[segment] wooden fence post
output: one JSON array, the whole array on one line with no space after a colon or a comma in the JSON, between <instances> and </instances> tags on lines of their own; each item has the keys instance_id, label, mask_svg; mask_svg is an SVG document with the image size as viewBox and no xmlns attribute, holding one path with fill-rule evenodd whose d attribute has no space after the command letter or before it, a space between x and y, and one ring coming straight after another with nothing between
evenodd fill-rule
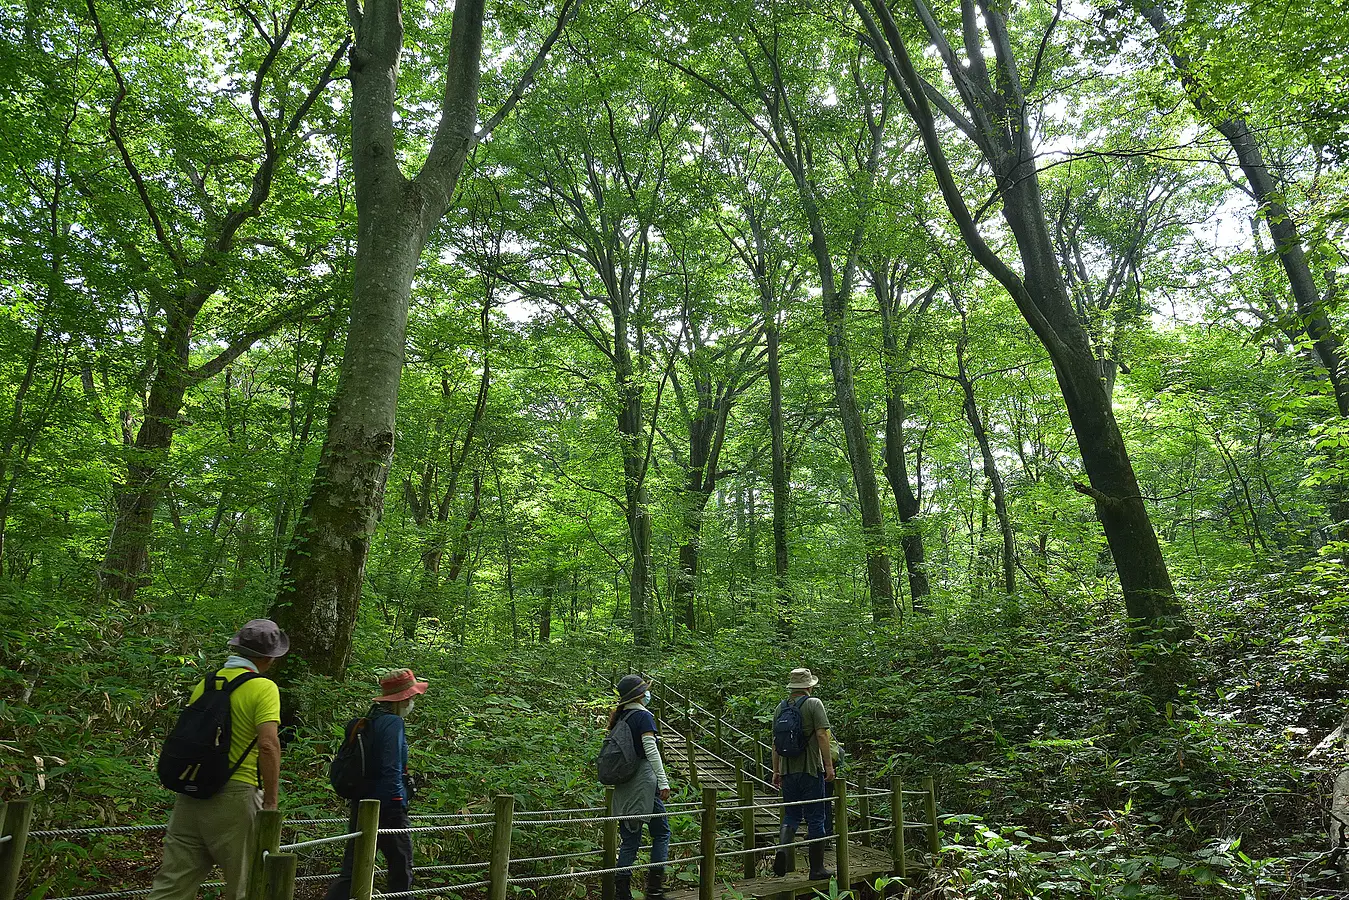
<instances>
[{"instance_id":1,"label":"wooden fence post","mask_svg":"<svg viewBox=\"0 0 1349 900\"><path fill-rule=\"evenodd\" d=\"M862 847L872 847L871 835L867 832L871 831L871 806L868 781L866 774L859 774L858 778L859 804L859 818L861 826L860 840Z\"/></svg>"},{"instance_id":2,"label":"wooden fence post","mask_svg":"<svg viewBox=\"0 0 1349 900\"><path fill-rule=\"evenodd\" d=\"M937 817L935 783L932 776L926 776L923 780L923 788L926 793L925 801L929 850L934 856L940 852L940 838Z\"/></svg>"},{"instance_id":3,"label":"wooden fence post","mask_svg":"<svg viewBox=\"0 0 1349 900\"><path fill-rule=\"evenodd\" d=\"M755 776L771 784L771 777L764 777L770 774L765 767L765 759L763 744L756 740L754 745L755 749L755 759L757 770Z\"/></svg>"},{"instance_id":4,"label":"wooden fence post","mask_svg":"<svg viewBox=\"0 0 1349 900\"><path fill-rule=\"evenodd\" d=\"M689 782L693 790L697 791L700 787L697 768L697 755L694 740L694 730L690 725L685 741L685 747L688 766Z\"/></svg>"},{"instance_id":5,"label":"wooden fence post","mask_svg":"<svg viewBox=\"0 0 1349 900\"><path fill-rule=\"evenodd\" d=\"M702 787L702 807L700 841L699 886L699 900L712 900L715 896L716 871L717 805L717 791L714 786Z\"/></svg>"},{"instance_id":6,"label":"wooden fence post","mask_svg":"<svg viewBox=\"0 0 1349 900\"><path fill-rule=\"evenodd\" d=\"M494 821L489 871L489 883L488 894L489 900L506 900L508 892L508 884L511 847L511 837L515 799L514 794L497 794L494 799Z\"/></svg>"},{"instance_id":7,"label":"wooden fence post","mask_svg":"<svg viewBox=\"0 0 1349 900\"><path fill-rule=\"evenodd\" d=\"M0 845L0 900L14 900L32 817L32 798L17 800L12 800L0 806L0 837L9 838Z\"/></svg>"},{"instance_id":8,"label":"wooden fence post","mask_svg":"<svg viewBox=\"0 0 1349 900\"><path fill-rule=\"evenodd\" d=\"M719 712L714 719L714 737L718 755L725 756L726 752L724 748L722 715Z\"/></svg>"},{"instance_id":9,"label":"wooden fence post","mask_svg":"<svg viewBox=\"0 0 1349 900\"><path fill-rule=\"evenodd\" d=\"M616 868L618 848L618 821L607 820L603 824L603 869ZM602 900L614 900L616 894L615 873L609 872L602 876ZM613 816L614 786L605 786L605 818Z\"/></svg>"},{"instance_id":10,"label":"wooden fence post","mask_svg":"<svg viewBox=\"0 0 1349 900\"><path fill-rule=\"evenodd\" d=\"M248 878L246 888L246 900L263 900L267 886L264 852L274 856L279 848L283 817L279 810L261 810L255 815L250 834Z\"/></svg>"},{"instance_id":11,"label":"wooden fence post","mask_svg":"<svg viewBox=\"0 0 1349 900\"><path fill-rule=\"evenodd\" d=\"M295 890L295 879L297 868L297 856L292 853L269 853L263 864L263 876L265 883L263 897L267 900L292 900Z\"/></svg>"},{"instance_id":12,"label":"wooden fence post","mask_svg":"<svg viewBox=\"0 0 1349 900\"><path fill-rule=\"evenodd\" d=\"M380 800L364 799L358 802L355 830L361 831L360 836L354 839L351 889L351 897L355 900L370 900L373 893L380 808Z\"/></svg>"},{"instance_id":13,"label":"wooden fence post","mask_svg":"<svg viewBox=\"0 0 1349 900\"><path fill-rule=\"evenodd\" d=\"M851 883L850 877L849 840L850 827L849 818L847 785L845 778L839 777L835 779L835 814L834 818L836 841L836 870L837 882L840 892L848 889Z\"/></svg>"},{"instance_id":14,"label":"wooden fence post","mask_svg":"<svg viewBox=\"0 0 1349 900\"><path fill-rule=\"evenodd\" d=\"M737 773L738 777L737 792L738 805L742 807L740 815L742 830L742 849L750 851L755 849L757 836L754 803L755 792L752 783L744 777L743 769L737 764ZM757 853L745 852L743 856L744 864L743 869L745 878L750 879L755 878Z\"/></svg>"},{"instance_id":15,"label":"wooden fence post","mask_svg":"<svg viewBox=\"0 0 1349 900\"><path fill-rule=\"evenodd\" d=\"M892 775L890 780L891 788L891 817L892 823L891 848L895 873L901 880L907 877L907 864L905 842L905 829L903 801L904 784L901 777Z\"/></svg>"}]
</instances>

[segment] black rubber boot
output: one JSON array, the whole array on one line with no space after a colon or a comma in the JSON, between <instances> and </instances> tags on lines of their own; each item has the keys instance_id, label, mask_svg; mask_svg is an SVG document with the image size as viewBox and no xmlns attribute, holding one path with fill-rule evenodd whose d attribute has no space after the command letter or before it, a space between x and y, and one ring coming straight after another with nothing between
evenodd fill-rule
<instances>
[{"instance_id":1,"label":"black rubber boot","mask_svg":"<svg viewBox=\"0 0 1349 900\"><path fill-rule=\"evenodd\" d=\"M788 863L788 853L787 848L795 836L789 833L784 825L780 830L778 846L779 846L774 858L773 870L776 877L785 877L789 870Z\"/></svg>"},{"instance_id":2,"label":"black rubber boot","mask_svg":"<svg viewBox=\"0 0 1349 900\"><path fill-rule=\"evenodd\" d=\"M665 895L663 887L665 875L664 868L650 868L647 873L647 877L645 894L646 900L664 900Z\"/></svg>"},{"instance_id":3,"label":"black rubber boot","mask_svg":"<svg viewBox=\"0 0 1349 900\"><path fill-rule=\"evenodd\" d=\"M815 843L809 845L808 850L810 869L809 876L811 880L828 880L834 876L834 872L824 868L824 843Z\"/></svg>"},{"instance_id":4,"label":"black rubber boot","mask_svg":"<svg viewBox=\"0 0 1349 900\"><path fill-rule=\"evenodd\" d=\"M616 900L633 900L631 888L632 872L624 872L615 874L615 892Z\"/></svg>"}]
</instances>

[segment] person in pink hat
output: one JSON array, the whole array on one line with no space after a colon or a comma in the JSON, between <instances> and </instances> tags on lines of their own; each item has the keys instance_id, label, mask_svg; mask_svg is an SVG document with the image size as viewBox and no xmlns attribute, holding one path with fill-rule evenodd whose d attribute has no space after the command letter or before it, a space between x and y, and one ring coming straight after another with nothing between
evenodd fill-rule
<instances>
[{"instance_id":1,"label":"person in pink hat","mask_svg":"<svg viewBox=\"0 0 1349 900\"><path fill-rule=\"evenodd\" d=\"M379 679L380 694L365 717L364 733L369 755L366 770L368 785L362 797L350 800L350 830L356 830L356 819L360 798L380 800L379 830L410 828L408 813L408 748L404 720L415 706L416 698L426 691L429 683L417 680L412 670L404 668L390 671ZM387 870L386 893L400 893L411 890L413 861L411 836L407 834L381 834L377 837L377 848L384 856ZM347 841L340 877L327 890L326 900L350 900L354 844ZM359 721L359 717L348 721L345 731L348 736Z\"/></svg>"}]
</instances>

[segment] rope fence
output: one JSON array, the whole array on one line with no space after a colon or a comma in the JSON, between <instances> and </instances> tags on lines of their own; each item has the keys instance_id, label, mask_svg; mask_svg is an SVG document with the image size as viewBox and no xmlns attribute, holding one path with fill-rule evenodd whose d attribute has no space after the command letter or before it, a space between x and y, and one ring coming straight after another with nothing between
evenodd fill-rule
<instances>
[{"instance_id":1,"label":"rope fence","mask_svg":"<svg viewBox=\"0 0 1349 900\"><path fill-rule=\"evenodd\" d=\"M284 819L277 810L259 812L248 849L249 877L246 900L280 900L294 884L332 882L344 876L333 873L296 874L296 851L349 842L352 861L350 900L392 900L487 888L487 900L508 900L510 888L564 881L602 879L604 900L614 897L614 877L654 866L649 862L618 866L620 825L652 819L652 814L613 814L613 788L607 788L605 805L554 809L517 809L513 795L495 796L492 810L411 815L406 828L379 828L379 801L358 801L350 818ZM849 883L851 845L873 848L868 871L877 871L876 848L888 842L893 873L905 878L908 866L906 832L924 831L927 854L938 854L940 843L934 781L927 777L918 791L891 775L888 788L869 788L863 775L856 784L839 778L830 797L788 801L758 794L759 787L774 790L756 771L764 771L762 750L771 748L717 717L715 730L691 718L700 733L713 736L706 746L694 737L693 727L685 743L690 785L702 800L667 804L665 818L698 818L696 839L670 842L669 850L692 850L692 855L662 861L659 867L698 866L699 900L710 900L717 880L717 860L744 860L744 877L752 878L761 855L834 841L841 888ZM381 835L451 834L480 830L488 832L489 859L471 862L436 863L414 867L414 874L478 872L478 881L422 887L402 892L375 893L377 841ZM23 798L0 806L0 900L13 900L28 840L164 832L168 825L160 824L31 829L32 800ZM512 858L512 833L572 826L601 826L600 848ZM834 810L836 834L778 845L780 834L759 832L767 816L780 822L785 811L827 803ZM344 825L343 832L282 844L280 836L285 828ZM129 900L150 894L148 887L66 897L56 900ZM598 860L598 867L565 871L510 872L511 866L570 866L579 860ZM752 742L759 752L755 756L723 737L723 728ZM686 708L715 715L666 684L666 692L685 701ZM911 797L921 809L920 822L906 818L904 806ZM724 765L723 773L700 776L699 761ZM733 790L724 773L735 770ZM723 880L739 873L722 872ZM224 887L220 881L203 887Z\"/></svg>"},{"instance_id":2,"label":"rope fence","mask_svg":"<svg viewBox=\"0 0 1349 900\"><path fill-rule=\"evenodd\" d=\"M362 836L362 831L355 832L310 840L281 846L278 847L277 852L284 853L293 852L294 850L343 841Z\"/></svg>"}]
</instances>

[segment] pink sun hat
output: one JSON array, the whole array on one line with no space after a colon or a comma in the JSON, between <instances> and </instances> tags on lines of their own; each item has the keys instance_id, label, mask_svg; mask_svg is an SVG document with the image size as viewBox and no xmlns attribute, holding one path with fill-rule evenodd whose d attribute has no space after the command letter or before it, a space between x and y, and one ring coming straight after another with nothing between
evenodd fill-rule
<instances>
[{"instance_id":1,"label":"pink sun hat","mask_svg":"<svg viewBox=\"0 0 1349 900\"><path fill-rule=\"evenodd\" d=\"M412 670L404 668L391 671L379 679L379 686L383 695L373 699L378 702L395 702L404 700L414 696L423 694L427 689L428 683L424 681L417 681Z\"/></svg>"}]
</instances>

